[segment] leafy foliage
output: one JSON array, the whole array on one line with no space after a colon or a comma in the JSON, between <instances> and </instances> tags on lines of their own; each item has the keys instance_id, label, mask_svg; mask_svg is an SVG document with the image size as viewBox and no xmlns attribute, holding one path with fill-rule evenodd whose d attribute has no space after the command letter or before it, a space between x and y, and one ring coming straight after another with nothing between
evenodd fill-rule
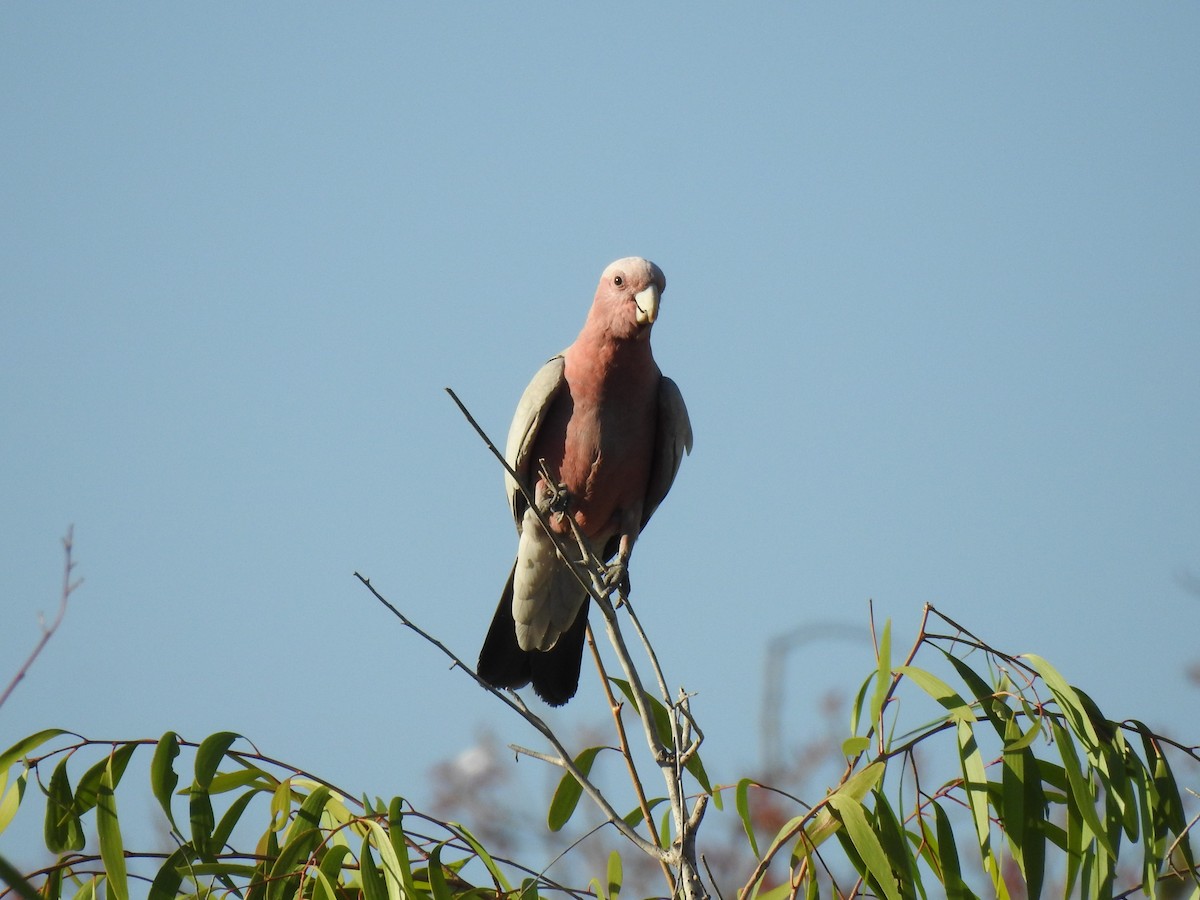
<instances>
[{"instance_id":1,"label":"leafy foliage","mask_svg":"<svg viewBox=\"0 0 1200 900\"><path fill-rule=\"evenodd\" d=\"M669 796L645 796L618 714L619 747L589 747L546 760L566 769L548 810L548 825L557 830L571 822L605 760L626 758L637 797L636 809L620 819L665 870L669 893L685 893L684 883L666 850L697 837L677 820L684 813L698 826L704 798L728 795L746 849L740 863L706 875L713 887L733 887L742 900L804 896L911 898L1165 896L1174 891L1200 897L1187 805L1195 794L1175 774L1184 765L1194 786L1200 749L1174 742L1135 720L1111 721L1042 657L1001 653L930 607L904 660L893 659L890 625L876 639L875 662L852 703L850 731L841 744L845 769L835 785L811 805L752 779L712 787L700 759L687 696L650 698L626 679L611 678L613 707L634 707L670 783L692 799L688 808ZM560 893L611 898L630 892L631 858L612 851L584 888L569 888L511 860L492 855L467 827L423 814L401 798L354 798L331 783L262 755L243 737L223 731L194 744L169 731L157 740L95 742L56 728L25 737L0 755L0 833L17 821L33 784L44 799L43 840L58 860L44 869L21 873L0 855L1 897L168 900L230 894L249 900L390 900ZM166 842L160 849L138 848L122 812L139 806L127 772L147 771ZM767 796L795 808L769 827L756 811Z\"/></svg>"}]
</instances>

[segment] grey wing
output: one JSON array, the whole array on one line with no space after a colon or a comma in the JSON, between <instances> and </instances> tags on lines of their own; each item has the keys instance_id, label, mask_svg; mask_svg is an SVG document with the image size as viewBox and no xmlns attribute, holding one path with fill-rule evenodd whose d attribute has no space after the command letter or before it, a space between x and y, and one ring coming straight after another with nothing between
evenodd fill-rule
<instances>
[{"instance_id":1,"label":"grey wing","mask_svg":"<svg viewBox=\"0 0 1200 900\"><path fill-rule=\"evenodd\" d=\"M686 406L677 385L669 378L662 376L659 388L658 415L653 462L643 510L642 523L643 527L670 490L685 452L690 454L693 444L693 434Z\"/></svg>"},{"instance_id":2,"label":"grey wing","mask_svg":"<svg viewBox=\"0 0 1200 900\"><path fill-rule=\"evenodd\" d=\"M564 383L564 358L561 354L551 359L536 373L519 400L506 441L505 458L509 465L525 483L527 489L532 489L536 479L530 477L530 453L546 414ZM519 533L526 504L514 480L506 474L505 487Z\"/></svg>"}]
</instances>

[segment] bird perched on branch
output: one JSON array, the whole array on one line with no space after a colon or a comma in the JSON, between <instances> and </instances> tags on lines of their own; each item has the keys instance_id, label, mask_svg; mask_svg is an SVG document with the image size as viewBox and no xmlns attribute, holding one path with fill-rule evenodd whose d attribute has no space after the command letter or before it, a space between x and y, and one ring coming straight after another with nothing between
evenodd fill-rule
<instances>
[{"instance_id":1,"label":"bird perched on branch","mask_svg":"<svg viewBox=\"0 0 1200 900\"><path fill-rule=\"evenodd\" d=\"M692 448L692 430L685 405L676 383L662 375L652 356L649 333L658 315L666 278L656 264L636 256L615 261L603 271L588 318L575 342L540 368L520 399L507 439L505 457L576 560L582 556L566 517L574 519L595 556L609 564L605 579L609 585L626 584L630 553L642 529L670 489L683 455ZM519 536L518 553L479 657L478 675L492 686L516 689L532 682L536 693L550 705L562 705L575 695L578 685L589 604L587 592L557 555L554 545L510 476L505 483Z\"/></svg>"}]
</instances>

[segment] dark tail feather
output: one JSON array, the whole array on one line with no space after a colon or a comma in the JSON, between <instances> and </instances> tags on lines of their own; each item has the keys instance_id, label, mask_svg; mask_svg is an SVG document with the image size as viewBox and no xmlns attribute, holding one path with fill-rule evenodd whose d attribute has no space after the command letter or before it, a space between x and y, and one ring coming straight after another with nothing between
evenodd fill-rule
<instances>
[{"instance_id":1,"label":"dark tail feather","mask_svg":"<svg viewBox=\"0 0 1200 900\"><path fill-rule=\"evenodd\" d=\"M569 629L561 635L550 651L529 653L531 677L535 693L551 706L561 706L574 697L578 688L590 601L585 599Z\"/></svg>"},{"instance_id":2,"label":"dark tail feather","mask_svg":"<svg viewBox=\"0 0 1200 900\"><path fill-rule=\"evenodd\" d=\"M521 649L517 641L512 609L513 580L515 571L515 563L507 581L479 656L477 671L480 678L494 687L516 689L527 685L532 679L530 653Z\"/></svg>"},{"instance_id":3,"label":"dark tail feather","mask_svg":"<svg viewBox=\"0 0 1200 900\"><path fill-rule=\"evenodd\" d=\"M477 666L478 677L494 687L518 689L532 682L536 694L551 706L562 706L574 696L578 688L589 607L590 603L585 599L569 629L561 635L553 648L544 652L522 650L517 641L512 611L514 563L481 650Z\"/></svg>"}]
</instances>

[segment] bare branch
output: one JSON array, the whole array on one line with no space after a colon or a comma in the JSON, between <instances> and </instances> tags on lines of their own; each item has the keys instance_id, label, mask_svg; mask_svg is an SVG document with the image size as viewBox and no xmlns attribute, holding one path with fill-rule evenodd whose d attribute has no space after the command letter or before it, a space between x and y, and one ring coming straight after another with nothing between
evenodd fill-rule
<instances>
[{"instance_id":1,"label":"bare branch","mask_svg":"<svg viewBox=\"0 0 1200 900\"><path fill-rule=\"evenodd\" d=\"M82 583L82 579L72 582L72 573L76 563L72 560L73 538L73 525L68 527L67 535L62 539L65 556L62 585L58 609L54 619L47 627L43 616L39 615L39 623L42 633L37 643L28 657L15 674L0 696L0 708L6 702L17 686L26 676L39 655L64 620L70 596Z\"/></svg>"}]
</instances>

